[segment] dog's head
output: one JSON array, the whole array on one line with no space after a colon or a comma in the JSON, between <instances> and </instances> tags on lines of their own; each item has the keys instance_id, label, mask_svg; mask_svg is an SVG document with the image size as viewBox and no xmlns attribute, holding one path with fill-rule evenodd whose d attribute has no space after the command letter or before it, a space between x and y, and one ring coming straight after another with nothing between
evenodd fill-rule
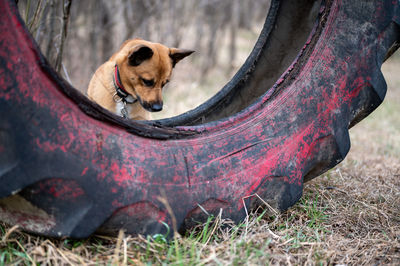
<instances>
[{"instance_id":1,"label":"dog's head","mask_svg":"<svg viewBox=\"0 0 400 266\"><path fill-rule=\"evenodd\" d=\"M162 93L162 89L170 80L173 68L179 61L193 53L191 50L172 48L167 47L161 44L148 42L143 40L135 39L124 43L120 51L116 57L116 61L119 67L121 81L128 93L135 97L146 110L153 112L161 111L163 106Z\"/></svg>"}]
</instances>

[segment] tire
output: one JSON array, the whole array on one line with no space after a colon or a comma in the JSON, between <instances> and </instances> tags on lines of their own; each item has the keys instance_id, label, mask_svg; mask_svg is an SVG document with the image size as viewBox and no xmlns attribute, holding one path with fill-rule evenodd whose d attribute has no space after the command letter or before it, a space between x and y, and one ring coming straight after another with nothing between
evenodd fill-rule
<instances>
[{"instance_id":1,"label":"tire","mask_svg":"<svg viewBox=\"0 0 400 266\"><path fill-rule=\"evenodd\" d=\"M0 0L0 184L0 220L12 224L19 224L24 230L45 236L83 238L95 232L113 234L122 228L132 234L144 234L167 233L168 227L182 233L197 220L202 221L206 216L205 212L216 214L222 209L222 216L238 222L244 219L247 210L259 205L258 196L282 212L300 200L304 183L341 162L350 148L348 129L373 111L384 99L386 87L380 68L383 61L398 46L400 38L400 2L389 0L349 1L339 0L315 1L303 0L297 1L273 0L265 25L250 56L232 80L214 97L197 108L183 115L164 120L144 122L128 121L114 115L89 100L57 75L44 58L23 24L14 1Z\"/></svg>"}]
</instances>

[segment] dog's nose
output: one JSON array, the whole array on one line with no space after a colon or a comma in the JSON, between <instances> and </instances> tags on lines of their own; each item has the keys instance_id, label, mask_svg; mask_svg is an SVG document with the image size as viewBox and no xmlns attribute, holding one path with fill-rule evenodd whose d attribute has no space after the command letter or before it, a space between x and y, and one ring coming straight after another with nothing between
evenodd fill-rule
<instances>
[{"instance_id":1,"label":"dog's nose","mask_svg":"<svg viewBox=\"0 0 400 266\"><path fill-rule=\"evenodd\" d=\"M155 103L151 105L151 109L153 112L157 112L161 111L163 107L163 103Z\"/></svg>"}]
</instances>

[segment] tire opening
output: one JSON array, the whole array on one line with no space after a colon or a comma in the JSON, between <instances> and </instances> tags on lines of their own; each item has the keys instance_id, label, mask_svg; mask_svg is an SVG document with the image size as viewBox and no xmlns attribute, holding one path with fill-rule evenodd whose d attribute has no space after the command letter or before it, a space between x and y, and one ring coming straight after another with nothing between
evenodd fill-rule
<instances>
[{"instance_id":1,"label":"tire opening","mask_svg":"<svg viewBox=\"0 0 400 266\"><path fill-rule=\"evenodd\" d=\"M197 125L233 117L260 99L274 84L296 58L299 54L318 21L319 11L324 0L302 0L291 2L276 0L272 0L270 6L268 15L258 40L246 61L232 79L214 96L196 108L183 114L173 117L164 119L141 122L127 120L114 115L89 100L59 77L46 62L42 63L42 67L59 84L59 89L74 101L87 114L99 120L119 125L132 133L147 137L163 139L175 139L187 136L192 136L202 132L197 130L182 130L174 127ZM296 67L302 67L300 62ZM325 9L325 13L330 12ZM323 27L319 25L320 30Z\"/></svg>"},{"instance_id":2,"label":"tire opening","mask_svg":"<svg viewBox=\"0 0 400 266\"><path fill-rule=\"evenodd\" d=\"M272 1L269 13L259 38L253 50L247 60L232 79L213 97L198 107L188 112L178 116L166 119L156 120L153 123L171 127L176 126L191 126L218 120L231 116L243 110L252 104L261 96L267 92L295 59L310 35L318 17L322 1L299 0L301 1Z\"/></svg>"}]
</instances>

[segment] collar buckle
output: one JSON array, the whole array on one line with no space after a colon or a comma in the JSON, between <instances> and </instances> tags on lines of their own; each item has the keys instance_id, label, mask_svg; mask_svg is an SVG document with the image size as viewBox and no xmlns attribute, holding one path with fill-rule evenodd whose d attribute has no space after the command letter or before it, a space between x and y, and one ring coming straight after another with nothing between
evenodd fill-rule
<instances>
[{"instance_id":1,"label":"collar buckle","mask_svg":"<svg viewBox=\"0 0 400 266\"><path fill-rule=\"evenodd\" d=\"M112 97L113 97L113 99L115 103L119 103L123 101L123 98L119 96L117 92L115 92Z\"/></svg>"}]
</instances>

